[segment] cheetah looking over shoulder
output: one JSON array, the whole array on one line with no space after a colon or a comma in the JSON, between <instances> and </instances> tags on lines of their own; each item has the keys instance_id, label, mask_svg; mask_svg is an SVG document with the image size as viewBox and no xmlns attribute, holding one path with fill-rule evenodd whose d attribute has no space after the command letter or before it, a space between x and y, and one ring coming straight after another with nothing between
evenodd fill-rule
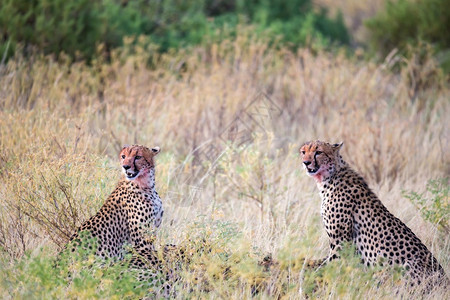
<instances>
[{"instance_id":1,"label":"cheetah looking over shoulder","mask_svg":"<svg viewBox=\"0 0 450 300\"><path fill-rule=\"evenodd\" d=\"M374 265L382 256L391 264L395 263L404 266L414 283L420 283L424 279L431 276L437 279L436 283L444 282L448 280L442 268L432 254L416 235L399 219L392 215L368 186L364 179L359 175L344 161L339 153L342 144L331 144L320 141L306 142L299 150L303 165L308 175L315 179L322 199L321 210L322 220L330 242L330 252L324 263L338 257L338 252L344 242L353 242L366 265Z\"/></svg>"},{"instance_id":2,"label":"cheetah looking over shoulder","mask_svg":"<svg viewBox=\"0 0 450 300\"><path fill-rule=\"evenodd\" d=\"M84 248L95 249L96 255L105 258L123 258L124 252L122 246L126 243L131 244L139 253L153 253L152 239L146 239L144 232L153 232L160 226L163 214L162 202L155 188L155 167L154 158L160 151L160 147L149 148L140 145L124 146L119 155L121 165L124 175L99 211L82 225L70 239L70 249L74 252L76 247L80 246ZM89 233L89 237L95 238L98 242L93 246L89 241L87 245L81 244L80 237L81 232Z\"/></svg>"}]
</instances>

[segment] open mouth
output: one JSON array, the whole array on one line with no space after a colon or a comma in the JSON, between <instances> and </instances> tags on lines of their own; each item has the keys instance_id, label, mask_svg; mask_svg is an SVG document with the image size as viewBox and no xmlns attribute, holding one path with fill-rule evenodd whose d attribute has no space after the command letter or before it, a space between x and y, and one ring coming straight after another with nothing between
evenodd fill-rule
<instances>
[{"instance_id":1,"label":"open mouth","mask_svg":"<svg viewBox=\"0 0 450 300\"><path fill-rule=\"evenodd\" d=\"M310 175L314 175L319 171L319 167L314 168L306 167L307 171L308 174Z\"/></svg>"},{"instance_id":2,"label":"open mouth","mask_svg":"<svg viewBox=\"0 0 450 300\"><path fill-rule=\"evenodd\" d=\"M126 177L128 180L132 180L136 178L139 174L139 171L138 171L134 173L128 172L126 172Z\"/></svg>"}]
</instances>

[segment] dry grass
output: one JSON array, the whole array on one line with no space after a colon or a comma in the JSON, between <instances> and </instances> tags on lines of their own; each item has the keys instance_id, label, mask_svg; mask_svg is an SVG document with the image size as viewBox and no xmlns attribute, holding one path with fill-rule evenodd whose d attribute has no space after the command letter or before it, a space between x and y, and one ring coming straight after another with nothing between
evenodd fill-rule
<instances>
[{"instance_id":1,"label":"dry grass","mask_svg":"<svg viewBox=\"0 0 450 300\"><path fill-rule=\"evenodd\" d=\"M110 64L98 60L90 67L83 64L67 65L38 57L30 62L18 58L1 67L0 88L0 207L0 244L3 258L21 256L26 251L45 245L55 253L78 225L96 211L113 188L119 177L116 155L122 144L138 143L163 148L157 160L157 185L166 211L159 239L161 243L182 243L189 239L210 238L214 250L201 265L206 266L205 276L215 292L207 297L241 298L251 296L250 283L265 279L271 282L260 297L282 294L297 299L303 284L301 258L326 256L327 239L321 226L319 212L320 200L313 180L304 174L296 150L306 140L321 139L333 142L344 141L343 155L366 179L388 208L411 228L433 252L449 274L450 238L439 234L435 226L422 220L412 204L401 195L402 190L424 191L428 180L450 176L449 138L450 94L445 85L437 84L411 96L411 80L406 76L389 73L386 66L351 60L342 55L312 54L305 49L294 53L285 50L274 50L262 41L243 35L234 40L191 51L161 55L138 47L131 57L124 52L116 52ZM337 298L365 297L390 298L395 288L391 284L343 289L337 283L320 288L315 296ZM271 253L286 269L286 273L273 273L269 278L254 264L260 257L251 253ZM224 141L242 130L243 123L233 121L238 114L254 134L244 147L236 147ZM234 280L218 279L221 252L226 252L237 261L231 268ZM360 273L346 269L344 284L361 284ZM194 275L184 274L190 289L203 298L201 284L189 280ZM444 298L450 295L443 288L431 297ZM273 115L255 113L271 107ZM251 123L248 114L253 114L258 123ZM244 110L254 98L256 104ZM149 60L153 68L144 67Z\"/></svg>"}]
</instances>

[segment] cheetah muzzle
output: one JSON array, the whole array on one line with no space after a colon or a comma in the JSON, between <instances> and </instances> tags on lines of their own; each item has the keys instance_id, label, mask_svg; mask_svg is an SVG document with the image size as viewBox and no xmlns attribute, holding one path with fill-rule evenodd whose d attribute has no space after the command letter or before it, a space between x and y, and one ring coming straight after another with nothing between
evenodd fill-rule
<instances>
[{"instance_id":1,"label":"cheetah muzzle","mask_svg":"<svg viewBox=\"0 0 450 300\"><path fill-rule=\"evenodd\" d=\"M125 172L126 179L130 180L134 180L138 176L140 172L137 169L135 172L129 171L130 166L123 166L124 174Z\"/></svg>"},{"instance_id":2,"label":"cheetah muzzle","mask_svg":"<svg viewBox=\"0 0 450 300\"><path fill-rule=\"evenodd\" d=\"M307 161L305 162L303 162L307 171L308 175L312 176L313 175L317 174L318 170L319 172L319 168L318 166L314 168L313 168L309 166L311 162Z\"/></svg>"}]
</instances>

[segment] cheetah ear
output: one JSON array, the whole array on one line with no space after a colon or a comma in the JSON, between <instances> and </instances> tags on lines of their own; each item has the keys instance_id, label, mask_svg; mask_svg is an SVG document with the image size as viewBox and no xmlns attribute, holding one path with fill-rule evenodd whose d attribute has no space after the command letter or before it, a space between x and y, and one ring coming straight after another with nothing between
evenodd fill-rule
<instances>
[{"instance_id":1,"label":"cheetah ear","mask_svg":"<svg viewBox=\"0 0 450 300\"><path fill-rule=\"evenodd\" d=\"M126 144L124 146L123 144L122 150L129 147L131 145Z\"/></svg>"},{"instance_id":2,"label":"cheetah ear","mask_svg":"<svg viewBox=\"0 0 450 300\"><path fill-rule=\"evenodd\" d=\"M337 143L332 145L332 149L337 152L338 152L343 145L343 142L339 142L341 143Z\"/></svg>"},{"instance_id":3,"label":"cheetah ear","mask_svg":"<svg viewBox=\"0 0 450 300\"><path fill-rule=\"evenodd\" d=\"M155 155L159 153L160 151L160 147L156 146L156 147L151 148L152 153Z\"/></svg>"}]
</instances>

